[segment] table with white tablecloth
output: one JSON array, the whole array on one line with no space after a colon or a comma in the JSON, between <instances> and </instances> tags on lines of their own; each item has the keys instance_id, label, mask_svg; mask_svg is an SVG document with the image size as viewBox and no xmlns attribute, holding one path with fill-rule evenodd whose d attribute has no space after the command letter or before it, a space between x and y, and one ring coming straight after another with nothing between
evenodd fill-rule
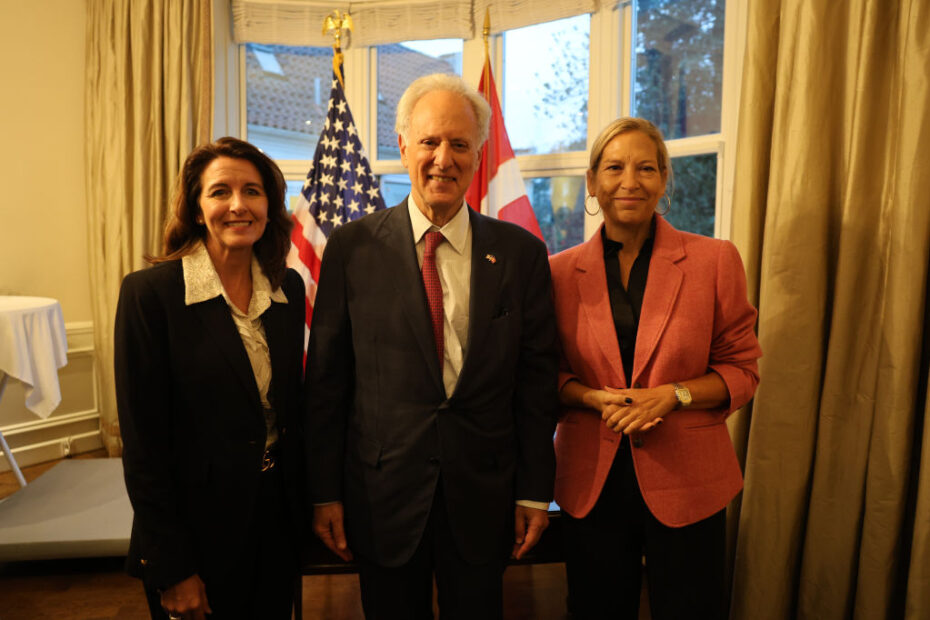
<instances>
[{"instance_id":1,"label":"table with white tablecloth","mask_svg":"<svg viewBox=\"0 0 930 620\"><path fill-rule=\"evenodd\" d=\"M67 364L67 340L60 303L52 298L17 296L0 296L0 399L9 376L23 383L25 388L25 406L39 417L48 418L61 401L61 396L57 370ZM0 445L21 485L25 487L25 481L5 440L0 431Z\"/></svg>"}]
</instances>

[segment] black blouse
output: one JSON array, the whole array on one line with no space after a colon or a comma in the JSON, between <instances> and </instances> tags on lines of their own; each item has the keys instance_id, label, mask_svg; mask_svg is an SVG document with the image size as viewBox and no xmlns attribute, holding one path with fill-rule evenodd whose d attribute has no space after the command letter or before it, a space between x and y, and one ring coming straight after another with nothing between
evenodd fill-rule
<instances>
[{"instance_id":1,"label":"black blouse","mask_svg":"<svg viewBox=\"0 0 930 620\"><path fill-rule=\"evenodd\" d=\"M653 219L651 235L644 243L631 269L627 288L623 287L618 256L619 251L623 248L623 244L607 238L605 227L601 231L604 248L604 256L608 294L616 332L620 348L622 363L627 386L630 387L638 326L647 279L653 244L655 223Z\"/></svg>"}]
</instances>

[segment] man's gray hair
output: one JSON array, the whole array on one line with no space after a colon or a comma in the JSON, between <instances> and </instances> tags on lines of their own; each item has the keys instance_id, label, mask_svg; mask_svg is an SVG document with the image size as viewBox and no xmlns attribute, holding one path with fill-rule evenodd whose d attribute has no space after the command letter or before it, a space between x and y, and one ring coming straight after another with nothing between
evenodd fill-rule
<instances>
[{"instance_id":1,"label":"man's gray hair","mask_svg":"<svg viewBox=\"0 0 930 620\"><path fill-rule=\"evenodd\" d=\"M395 131L407 141L410 125L410 117L417 102L426 94L436 91L446 91L455 93L464 97L471 106L476 116L478 129L478 143L475 150L480 150L488 136L491 111L490 106L483 96L457 76L447 74L437 73L418 78L406 89L397 106L396 115Z\"/></svg>"}]
</instances>

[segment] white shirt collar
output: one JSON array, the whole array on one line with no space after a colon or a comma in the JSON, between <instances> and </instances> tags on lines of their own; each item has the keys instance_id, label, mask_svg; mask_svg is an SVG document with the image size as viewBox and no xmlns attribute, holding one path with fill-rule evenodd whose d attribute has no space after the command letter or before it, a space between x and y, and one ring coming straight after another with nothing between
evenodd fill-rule
<instances>
[{"instance_id":1,"label":"white shirt collar","mask_svg":"<svg viewBox=\"0 0 930 620\"><path fill-rule=\"evenodd\" d=\"M470 219L468 213L469 206L464 202L456 214L441 228L436 227L420 210L417 206L414 196L410 194L407 201L407 205L412 227L414 242L418 243L426 232L432 229L439 230L447 241L459 254L463 253L470 229Z\"/></svg>"},{"instance_id":2,"label":"white shirt collar","mask_svg":"<svg viewBox=\"0 0 930 620\"><path fill-rule=\"evenodd\" d=\"M203 243L198 243L194 251L182 258L182 262L185 290L185 305L193 305L222 295L231 308L235 308L225 291L211 259ZM280 303L287 303L287 298L280 287L272 291L270 282L262 271L257 259L253 254L251 264L253 293L248 314L264 312L272 301Z\"/></svg>"}]
</instances>

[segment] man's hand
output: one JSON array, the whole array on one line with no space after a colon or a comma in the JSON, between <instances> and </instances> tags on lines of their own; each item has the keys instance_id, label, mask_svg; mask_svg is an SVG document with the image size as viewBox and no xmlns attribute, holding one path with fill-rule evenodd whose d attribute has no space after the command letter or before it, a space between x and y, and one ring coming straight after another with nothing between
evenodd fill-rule
<instances>
[{"instance_id":1,"label":"man's hand","mask_svg":"<svg viewBox=\"0 0 930 620\"><path fill-rule=\"evenodd\" d=\"M344 515L342 502L337 502L329 504L314 506L312 527L314 532L328 548L345 561L351 561L353 557L351 552L348 548L344 531Z\"/></svg>"},{"instance_id":2,"label":"man's hand","mask_svg":"<svg viewBox=\"0 0 930 620\"><path fill-rule=\"evenodd\" d=\"M515 515L515 543L513 549L513 558L520 559L534 547L539 540L543 532L548 526L548 511L520 505L516 505Z\"/></svg>"},{"instance_id":3,"label":"man's hand","mask_svg":"<svg viewBox=\"0 0 930 620\"><path fill-rule=\"evenodd\" d=\"M170 617L176 617L188 620L205 620L205 614L213 614L207 599L204 584L196 573L190 577L170 587L161 593L160 604Z\"/></svg>"}]
</instances>

